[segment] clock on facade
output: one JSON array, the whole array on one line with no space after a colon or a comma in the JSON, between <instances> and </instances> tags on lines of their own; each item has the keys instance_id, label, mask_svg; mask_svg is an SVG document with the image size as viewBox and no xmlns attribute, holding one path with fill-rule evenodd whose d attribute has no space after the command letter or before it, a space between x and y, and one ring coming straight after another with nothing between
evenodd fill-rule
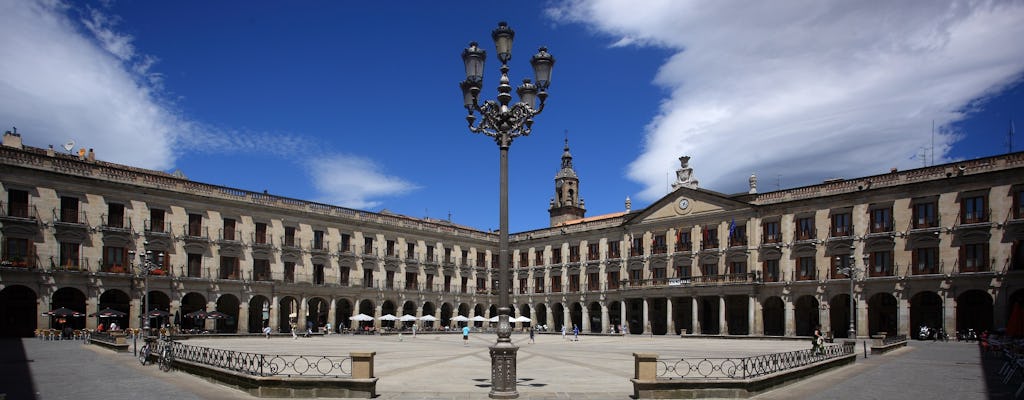
<instances>
[{"instance_id":1,"label":"clock on facade","mask_svg":"<svg viewBox=\"0 0 1024 400\"><path fill-rule=\"evenodd\" d=\"M688 208L689 204L689 200L685 198L682 198L678 203L678 205L680 209L685 210Z\"/></svg>"}]
</instances>

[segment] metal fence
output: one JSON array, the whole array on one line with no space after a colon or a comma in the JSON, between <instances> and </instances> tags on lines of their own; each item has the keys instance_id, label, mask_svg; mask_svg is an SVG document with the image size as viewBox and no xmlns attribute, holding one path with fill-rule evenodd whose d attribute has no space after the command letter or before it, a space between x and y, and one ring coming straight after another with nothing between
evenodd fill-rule
<instances>
[{"instance_id":1,"label":"metal fence","mask_svg":"<svg viewBox=\"0 0 1024 400\"><path fill-rule=\"evenodd\" d=\"M167 345L171 346L173 358L177 360L182 360L232 371L248 375L266 377L273 376L296 377L340 378L352 378L352 358L348 356L304 355L280 355L251 353L187 345L177 341L161 342L162 346Z\"/></svg>"},{"instance_id":2,"label":"metal fence","mask_svg":"<svg viewBox=\"0 0 1024 400\"><path fill-rule=\"evenodd\" d=\"M823 361L853 354L855 350L855 342L850 341L835 345L825 345L819 352L811 349L738 358L684 358L674 361L661 358L657 362L657 377L661 379L720 379L725 380L754 378L801 367Z\"/></svg>"},{"instance_id":3,"label":"metal fence","mask_svg":"<svg viewBox=\"0 0 1024 400\"><path fill-rule=\"evenodd\" d=\"M908 339L907 335L897 335L895 336L886 336L882 341L882 345L888 345L905 341L909 340Z\"/></svg>"}]
</instances>

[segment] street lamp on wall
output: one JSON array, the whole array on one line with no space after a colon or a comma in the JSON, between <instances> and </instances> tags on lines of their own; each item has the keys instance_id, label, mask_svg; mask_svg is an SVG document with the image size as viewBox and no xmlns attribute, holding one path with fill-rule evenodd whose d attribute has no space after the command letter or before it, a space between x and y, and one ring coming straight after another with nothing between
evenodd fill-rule
<instances>
[{"instance_id":1,"label":"street lamp on wall","mask_svg":"<svg viewBox=\"0 0 1024 400\"><path fill-rule=\"evenodd\" d=\"M850 287L849 298L850 308L849 319L848 338L852 340L856 338L856 329L855 325L856 311L855 288L855 283L857 271L855 253L856 247L852 244L849 249L848 261L847 265L843 265L844 256L838 255L835 257L836 263L836 273L846 275L849 279ZM864 269L860 272L866 275L868 258L866 254L863 258Z\"/></svg>"},{"instance_id":2,"label":"street lamp on wall","mask_svg":"<svg viewBox=\"0 0 1024 400\"><path fill-rule=\"evenodd\" d=\"M516 380L516 355L518 347L511 343L509 287L508 180L508 150L514 138L531 134L534 117L543 111L555 58L542 46L530 61L534 74L534 81L525 78L516 91L520 100L512 105L512 88L508 76L513 41L515 33L505 22L500 22L492 32L498 59L501 63L497 99L479 102L479 94L482 87L486 52L473 42L461 53L467 78L459 84L463 95L464 105L468 113L466 117L469 130L493 138L499 147L500 155L500 172L499 183L500 213L498 289L498 315L499 319L496 344L490 348L492 386L489 394L490 398L517 398Z\"/></svg>"},{"instance_id":3,"label":"street lamp on wall","mask_svg":"<svg viewBox=\"0 0 1024 400\"><path fill-rule=\"evenodd\" d=\"M143 276L144 280L143 307L143 312L141 316L143 319L142 327L148 336L150 327L150 319L148 316L149 311L148 300L149 296L148 289L148 278L151 272L162 267L164 260L164 253L160 252L154 255L153 251L147 249L144 253L138 255L138 263L134 265L138 269L138 273ZM130 260L135 263L136 252L133 249L128 252ZM144 247L148 245L148 242L144 242Z\"/></svg>"}]
</instances>

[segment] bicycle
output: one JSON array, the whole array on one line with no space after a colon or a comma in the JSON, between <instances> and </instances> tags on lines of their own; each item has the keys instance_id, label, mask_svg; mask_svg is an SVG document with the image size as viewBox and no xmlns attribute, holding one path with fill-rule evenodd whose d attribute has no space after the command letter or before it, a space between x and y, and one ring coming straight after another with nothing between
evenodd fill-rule
<instances>
[{"instance_id":1,"label":"bicycle","mask_svg":"<svg viewBox=\"0 0 1024 400\"><path fill-rule=\"evenodd\" d=\"M160 354L157 362L159 367L162 371L167 372L171 369L171 365L173 361L173 354L172 347L173 343L170 339L164 338L166 339L162 339Z\"/></svg>"},{"instance_id":2,"label":"bicycle","mask_svg":"<svg viewBox=\"0 0 1024 400\"><path fill-rule=\"evenodd\" d=\"M151 347L152 339L146 338L144 345L140 349L138 354L138 358L141 365L145 366L147 364L149 356L151 352Z\"/></svg>"}]
</instances>

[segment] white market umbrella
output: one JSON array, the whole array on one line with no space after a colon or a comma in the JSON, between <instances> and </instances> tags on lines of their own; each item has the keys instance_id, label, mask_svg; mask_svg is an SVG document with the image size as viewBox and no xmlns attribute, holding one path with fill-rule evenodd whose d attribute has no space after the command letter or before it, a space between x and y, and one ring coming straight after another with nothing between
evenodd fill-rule
<instances>
[{"instance_id":1,"label":"white market umbrella","mask_svg":"<svg viewBox=\"0 0 1024 400\"><path fill-rule=\"evenodd\" d=\"M379 319L383 321L394 321L398 319L398 318L391 314L386 314L382 316Z\"/></svg>"},{"instance_id":2,"label":"white market umbrella","mask_svg":"<svg viewBox=\"0 0 1024 400\"><path fill-rule=\"evenodd\" d=\"M531 318L530 317L520 316L513 319L512 322L528 323L532 322Z\"/></svg>"},{"instance_id":3,"label":"white market umbrella","mask_svg":"<svg viewBox=\"0 0 1024 400\"><path fill-rule=\"evenodd\" d=\"M499 322L499 318L498 316L494 316L487 321L492 322Z\"/></svg>"},{"instance_id":4,"label":"white market umbrella","mask_svg":"<svg viewBox=\"0 0 1024 400\"><path fill-rule=\"evenodd\" d=\"M459 315L451 319L451 321L456 322L468 322L469 320L470 319L466 317L461 315Z\"/></svg>"},{"instance_id":5,"label":"white market umbrella","mask_svg":"<svg viewBox=\"0 0 1024 400\"><path fill-rule=\"evenodd\" d=\"M483 322L488 320L482 316L478 315L476 316L474 316L471 320L475 322Z\"/></svg>"},{"instance_id":6,"label":"white market umbrella","mask_svg":"<svg viewBox=\"0 0 1024 400\"><path fill-rule=\"evenodd\" d=\"M289 316L289 318L295 318L297 317L297 313L290 313Z\"/></svg>"},{"instance_id":7,"label":"white market umbrella","mask_svg":"<svg viewBox=\"0 0 1024 400\"><path fill-rule=\"evenodd\" d=\"M416 321L417 319L416 317L408 314L406 314L399 317L399 320L403 322L407 322Z\"/></svg>"},{"instance_id":8,"label":"white market umbrella","mask_svg":"<svg viewBox=\"0 0 1024 400\"><path fill-rule=\"evenodd\" d=\"M426 315L420 318L421 321L432 322L436 321L436 318L431 315Z\"/></svg>"},{"instance_id":9,"label":"white market umbrella","mask_svg":"<svg viewBox=\"0 0 1024 400\"><path fill-rule=\"evenodd\" d=\"M363 322L368 321L372 321L374 318L365 314L360 313L354 316L349 317L350 320L353 320Z\"/></svg>"}]
</instances>

